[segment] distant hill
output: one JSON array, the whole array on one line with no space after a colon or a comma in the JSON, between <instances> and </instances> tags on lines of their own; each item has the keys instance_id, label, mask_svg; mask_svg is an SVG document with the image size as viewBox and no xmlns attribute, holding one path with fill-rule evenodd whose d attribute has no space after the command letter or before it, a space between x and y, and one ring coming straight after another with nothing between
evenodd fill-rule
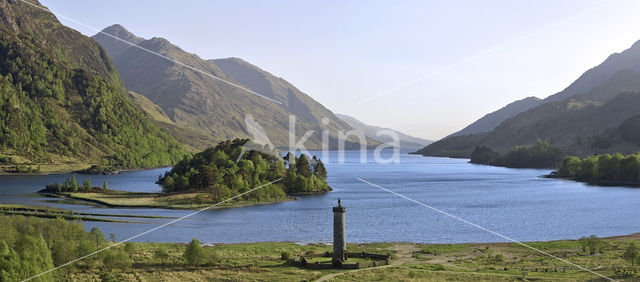
<instances>
[{"instance_id":1,"label":"distant hill","mask_svg":"<svg viewBox=\"0 0 640 282\"><path fill-rule=\"evenodd\" d=\"M181 159L185 152L174 138L158 129L132 102L115 67L104 49L92 39L62 25L51 12L19 1L0 0L0 94L0 163L18 163L27 165L88 163L123 168L144 168L170 165Z\"/></svg>"},{"instance_id":2,"label":"distant hill","mask_svg":"<svg viewBox=\"0 0 640 282\"><path fill-rule=\"evenodd\" d=\"M528 97L511 103L498 110L488 114L461 130L449 136L455 136L473 134L488 132L494 129L504 121L517 115L518 114L542 104L542 100L536 97Z\"/></svg>"},{"instance_id":3,"label":"distant hill","mask_svg":"<svg viewBox=\"0 0 640 282\"><path fill-rule=\"evenodd\" d=\"M561 148L565 153L583 156L595 153L611 153L615 152L630 153L640 150L640 142L629 136L639 136L629 132L637 122L633 117L640 113L640 43L635 43L632 47L619 54L612 55L600 65L589 70L563 91L542 100L539 106L532 108L502 122L492 131L461 136L451 136L435 142L417 152L424 155L434 156L469 157L476 146L484 146L503 153L519 145L534 145L537 139L541 139Z\"/></svg>"},{"instance_id":4,"label":"distant hill","mask_svg":"<svg viewBox=\"0 0 640 282\"><path fill-rule=\"evenodd\" d=\"M340 114L336 114L336 116L346 122L355 129L360 131L367 136L371 138L379 141L382 143L393 142L392 138L386 135L377 136L377 133L382 130L390 130L396 133L400 139L400 148L421 148L433 142L433 141L423 139L411 136L395 130L389 128L385 128L376 126L368 125L360 121L353 117L346 115Z\"/></svg>"},{"instance_id":5,"label":"distant hill","mask_svg":"<svg viewBox=\"0 0 640 282\"><path fill-rule=\"evenodd\" d=\"M321 149L321 130L329 131L332 147L337 144L337 132L352 130L349 125L336 117L332 112L288 82L238 58L206 60L185 51L162 38L143 39L136 36L120 25L113 25L104 29L103 32L126 40L130 40L142 47L178 61L281 102L281 105L241 89L213 79L197 72L100 33L92 37L105 48L113 60L124 81L127 89L144 96L161 108L169 119L179 126L184 126L207 133L217 140L252 137L245 127L245 118L249 115L265 130L271 142L278 147L288 147L289 114L297 118L296 133L298 141L307 130L316 131L305 144L308 149ZM358 147L358 142L348 142L347 147ZM326 126L320 121L325 117L330 122ZM372 139L367 143L375 143Z\"/></svg>"}]
</instances>

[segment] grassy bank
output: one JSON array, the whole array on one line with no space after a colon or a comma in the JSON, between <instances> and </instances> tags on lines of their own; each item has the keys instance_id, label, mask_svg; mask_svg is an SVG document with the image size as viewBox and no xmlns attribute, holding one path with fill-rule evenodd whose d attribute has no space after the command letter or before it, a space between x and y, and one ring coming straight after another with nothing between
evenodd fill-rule
<instances>
[{"instance_id":1,"label":"grassy bank","mask_svg":"<svg viewBox=\"0 0 640 282\"><path fill-rule=\"evenodd\" d=\"M67 278L71 280L80 281L109 278L126 281L170 281L175 279L193 281L223 280L244 281L281 281L285 280L298 281L324 280L337 281L357 281L388 280L407 281L415 280L428 281L525 281L530 280L549 281L554 280L573 281L598 280L598 275L577 269L561 261L541 254L522 245L502 243L438 245L402 243L364 244L349 244L348 249L355 252L362 251L393 254L392 265L358 270L311 270L294 267L283 260L283 256L307 256L331 251L331 246L321 244L303 245L288 243L223 244L205 247L212 256L211 264L199 267L187 266L183 257L185 244L135 243L135 252L130 254L133 264L127 268L105 270L99 267L89 269L80 267L69 272ZM529 245L576 264L617 280L633 280L640 267L632 267L630 262L622 258L622 254L631 242L639 243L640 235L602 239L600 249L594 254L590 254L588 248L583 250L579 241L534 242ZM156 255L159 249L166 250L169 256L161 260Z\"/></svg>"},{"instance_id":2,"label":"grassy bank","mask_svg":"<svg viewBox=\"0 0 640 282\"><path fill-rule=\"evenodd\" d=\"M199 209L210 206L217 203L210 199L211 193L199 192L169 193L150 193L132 192L113 190L109 190L105 192L60 192L54 193L48 192L40 194L51 196L86 201L110 207L133 208L153 208L176 209ZM296 198L286 196L276 199L267 201L245 200L241 198L223 203L212 208L214 209L251 206L256 205L271 204L293 200Z\"/></svg>"},{"instance_id":3,"label":"grassy bank","mask_svg":"<svg viewBox=\"0 0 640 282\"><path fill-rule=\"evenodd\" d=\"M0 204L0 215L18 215L42 218L60 218L68 220L94 221L107 222L121 222L132 223L132 221L126 220L116 220L105 218L103 217L130 218L165 218L170 219L170 217L135 215L102 214L96 213L87 213L79 212L56 208L37 206L33 206L9 204Z\"/></svg>"}]
</instances>

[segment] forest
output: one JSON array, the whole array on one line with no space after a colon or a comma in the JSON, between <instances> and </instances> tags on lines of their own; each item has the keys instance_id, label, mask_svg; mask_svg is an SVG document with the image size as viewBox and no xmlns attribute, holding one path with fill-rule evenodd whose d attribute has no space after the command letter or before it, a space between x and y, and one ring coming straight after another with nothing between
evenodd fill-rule
<instances>
[{"instance_id":1,"label":"forest","mask_svg":"<svg viewBox=\"0 0 640 282\"><path fill-rule=\"evenodd\" d=\"M214 201L220 201L247 191L264 184L281 179L277 182L243 196L243 198L261 201L271 199L278 199L288 195L326 192L331 190L326 181L327 173L325 166L318 158L305 155L296 156L290 153L283 157L275 153L267 153L255 150L244 152L242 148L250 140L244 139L236 139L222 142L190 157L186 157L175 165L172 170L159 177L158 183L162 185L164 191L168 193L195 191L209 191Z\"/></svg>"},{"instance_id":2,"label":"forest","mask_svg":"<svg viewBox=\"0 0 640 282\"><path fill-rule=\"evenodd\" d=\"M552 168L557 164L561 162L564 154L559 148L551 146L548 142L538 139L536 145L516 146L514 149L503 155L496 152L485 146L477 146L473 152L470 159L470 163L484 164L516 168Z\"/></svg>"},{"instance_id":3,"label":"forest","mask_svg":"<svg viewBox=\"0 0 640 282\"><path fill-rule=\"evenodd\" d=\"M79 222L72 222L61 219L41 219L33 217L15 216L0 216L0 225L4 228L0 228L0 281L21 281L82 256L89 254L108 244L102 232L96 227L87 233ZM81 261L70 268L87 268L94 267L98 264L108 266L112 266L124 263L131 263L120 249L107 250L103 254ZM39 277L37 281L59 281L63 279L64 271L49 273Z\"/></svg>"},{"instance_id":4,"label":"forest","mask_svg":"<svg viewBox=\"0 0 640 282\"><path fill-rule=\"evenodd\" d=\"M564 159L556 171L551 175L557 177L571 179L579 181L594 182L604 184L613 184L640 185L640 152L624 156L619 153L613 155L607 154L594 155L581 159L574 156L569 156Z\"/></svg>"},{"instance_id":5,"label":"forest","mask_svg":"<svg viewBox=\"0 0 640 282\"><path fill-rule=\"evenodd\" d=\"M125 91L115 71L111 77L83 68L74 67L63 60L65 55L63 50L54 51L34 35L26 32L17 35L0 34L0 109L0 152L5 163L10 163L20 158L30 163L46 163L59 160L59 156L115 168L148 168L173 164L182 158L185 152L176 140L153 125L145 115L137 110Z\"/></svg>"}]
</instances>

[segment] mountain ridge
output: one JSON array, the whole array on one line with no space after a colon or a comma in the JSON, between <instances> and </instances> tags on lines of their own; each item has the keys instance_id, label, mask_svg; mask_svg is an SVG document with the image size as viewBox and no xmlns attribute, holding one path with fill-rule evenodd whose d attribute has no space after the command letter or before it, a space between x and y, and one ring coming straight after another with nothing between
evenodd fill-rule
<instances>
[{"instance_id":1,"label":"mountain ridge","mask_svg":"<svg viewBox=\"0 0 640 282\"><path fill-rule=\"evenodd\" d=\"M92 37L101 44L112 57L116 67L122 76L127 89L144 96L162 108L172 121L181 126L187 126L207 133L221 140L227 139L252 137L245 125L245 119L250 116L265 129L270 141L277 147L284 148L289 146L288 130L290 114L296 118L295 133L298 140L308 131L315 131L305 144L308 149L322 149L321 131L329 131L330 147L336 148L339 131L345 132L352 130L350 126L335 116L332 112L285 80L275 76L243 60L235 58L204 60L195 54L187 53L166 39L154 38L140 41L138 45L227 81L249 89L272 99L282 101L281 105L236 87L215 80L202 74L114 39L101 32ZM130 38L139 38L120 25L112 25L103 31ZM358 141L352 137L346 141L348 148L359 148ZM367 145L378 144L374 140L366 139ZM328 124L323 123L323 118L327 118Z\"/></svg>"},{"instance_id":2,"label":"mountain ridge","mask_svg":"<svg viewBox=\"0 0 640 282\"><path fill-rule=\"evenodd\" d=\"M418 151L417 153L430 156L469 157L476 146L484 146L501 153L511 150L514 146L535 144L537 139L542 139L562 148L565 152L581 156L585 156L593 153L616 152L630 153L640 149L635 140L619 138L619 136L634 136L624 131L632 127L621 127L625 122L640 111L640 107L635 99L640 95L640 40L625 51L613 54L600 64L588 70L562 91L543 99L540 104L503 121L491 131L461 136L448 136Z\"/></svg>"},{"instance_id":3,"label":"mountain ridge","mask_svg":"<svg viewBox=\"0 0 640 282\"><path fill-rule=\"evenodd\" d=\"M542 100L536 97L530 96L513 102L499 109L484 116L461 130L448 136L455 136L473 134L488 132L492 130L506 120L515 116L520 113L535 107L541 104Z\"/></svg>"},{"instance_id":4,"label":"mountain ridge","mask_svg":"<svg viewBox=\"0 0 640 282\"><path fill-rule=\"evenodd\" d=\"M350 126L366 135L371 138L379 141L382 143L388 143L393 142L392 138L386 135L377 136L377 133L383 130L389 130L394 132L398 135L400 142L400 148L409 148L413 149L417 148L421 148L433 142L433 141L428 140L412 136L393 129L370 125L364 123L353 117L343 114L337 114L335 115L350 125Z\"/></svg>"}]
</instances>

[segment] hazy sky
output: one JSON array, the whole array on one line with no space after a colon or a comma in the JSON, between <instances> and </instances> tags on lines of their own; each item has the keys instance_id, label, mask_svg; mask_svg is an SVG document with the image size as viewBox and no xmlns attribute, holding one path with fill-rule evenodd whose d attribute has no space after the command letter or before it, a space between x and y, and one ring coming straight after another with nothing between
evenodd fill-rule
<instances>
[{"instance_id":1,"label":"hazy sky","mask_svg":"<svg viewBox=\"0 0 640 282\"><path fill-rule=\"evenodd\" d=\"M585 71L603 61L609 54L622 51L640 39L640 1L631 0L611 1L580 0L490 1L193 1L130 1L42 0L52 11L100 29L115 23L121 24L137 35L145 38L163 37L186 50L206 59L230 57L239 57L289 81L336 113L348 114L370 124L394 128L419 137L438 139L517 99L532 96L543 98L562 90ZM422 80L362 104L357 102L426 75ZM64 24L92 36L94 31L60 18Z\"/></svg>"}]
</instances>

